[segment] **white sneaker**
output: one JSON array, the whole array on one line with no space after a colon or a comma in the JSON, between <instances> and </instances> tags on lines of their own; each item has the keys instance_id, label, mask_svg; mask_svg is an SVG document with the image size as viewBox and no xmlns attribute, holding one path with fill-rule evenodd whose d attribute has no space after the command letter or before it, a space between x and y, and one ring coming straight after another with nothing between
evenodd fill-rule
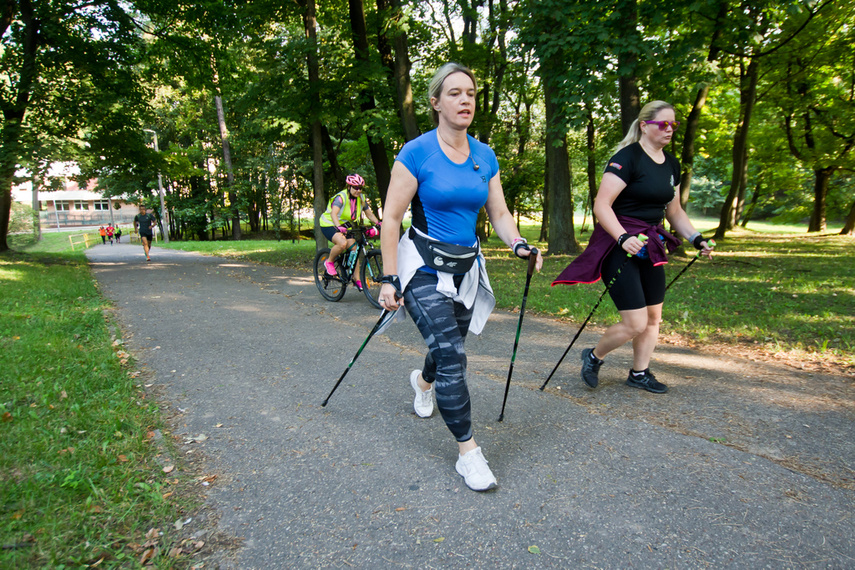
<instances>
[{"instance_id":1,"label":"white sneaker","mask_svg":"<svg viewBox=\"0 0 855 570\"><path fill-rule=\"evenodd\" d=\"M429 390L423 391L417 382L422 370L412 370L410 378L410 382L416 394L414 401L414 412L420 417L427 418L432 415L434 408L433 395L434 391L432 383Z\"/></svg>"},{"instance_id":2,"label":"white sneaker","mask_svg":"<svg viewBox=\"0 0 855 570\"><path fill-rule=\"evenodd\" d=\"M469 488L475 491L485 491L497 487L497 481L490 469L487 461L484 457L480 446L458 457L455 468L458 473L463 477L466 484Z\"/></svg>"}]
</instances>

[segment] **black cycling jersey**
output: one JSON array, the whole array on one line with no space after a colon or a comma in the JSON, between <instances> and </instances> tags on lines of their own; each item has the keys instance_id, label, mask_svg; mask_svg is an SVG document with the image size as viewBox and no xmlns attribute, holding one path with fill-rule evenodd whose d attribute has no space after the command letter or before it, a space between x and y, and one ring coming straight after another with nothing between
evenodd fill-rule
<instances>
[{"instance_id":1,"label":"black cycling jersey","mask_svg":"<svg viewBox=\"0 0 855 570\"><path fill-rule=\"evenodd\" d=\"M680 182L680 165L676 158L665 151L665 162L659 165L642 149L641 144L637 142L620 149L608 162L605 171L616 175L627 184L614 201L612 208L616 214L636 218L651 224L658 224L663 220L666 206L676 195L675 188Z\"/></svg>"}]
</instances>

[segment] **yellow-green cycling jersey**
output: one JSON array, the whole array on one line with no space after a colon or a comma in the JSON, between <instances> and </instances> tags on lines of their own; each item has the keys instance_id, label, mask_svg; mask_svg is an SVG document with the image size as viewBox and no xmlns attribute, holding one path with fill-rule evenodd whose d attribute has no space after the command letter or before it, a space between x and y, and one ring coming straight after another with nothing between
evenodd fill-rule
<instances>
[{"instance_id":1,"label":"yellow-green cycling jersey","mask_svg":"<svg viewBox=\"0 0 855 570\"><path fill-rule=\"evenodd\" d=\"M332 217L332 210L335 200L339 198L342 204L338 215L339 219L339 225L349 222L358 222L366 205L361 196L354 198L349 195L348 188L332 196L329 202L326 210L321 216L319 220L320 226L335 226Z\"/></svg>"}]
</instances>

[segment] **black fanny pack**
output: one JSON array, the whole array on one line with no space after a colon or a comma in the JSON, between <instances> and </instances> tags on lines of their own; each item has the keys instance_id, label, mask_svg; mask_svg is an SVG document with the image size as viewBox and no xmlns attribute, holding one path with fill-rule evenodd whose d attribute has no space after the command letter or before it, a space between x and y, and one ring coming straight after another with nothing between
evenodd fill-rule
<instances>
[{"instance_id":1,"label":"black fanny pack","mask_svg":"<svg viewBox=\"0 0 855 570\"><path fill-rule=\"evenodd\" d=\"M411 227L408 234L425 264L435 270L449 273L460 274L467 273L471 268L473 264L478 257L480 248L478 243L473 246L461 246L430 239L419 234Z\"/></svg>"}]
</instances>

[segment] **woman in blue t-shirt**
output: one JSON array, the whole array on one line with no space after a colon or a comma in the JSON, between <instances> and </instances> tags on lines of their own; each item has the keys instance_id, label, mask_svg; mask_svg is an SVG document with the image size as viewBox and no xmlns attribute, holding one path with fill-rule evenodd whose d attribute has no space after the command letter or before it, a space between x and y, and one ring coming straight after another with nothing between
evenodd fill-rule
<instances>
[{"instance_id":1,"label":"woman in blue t-shirt","mask_svg":"<svg viewBox=\"0 0 855 570\"><path fill-rule=\"evenodd\" d=\"M404 306L425 339L429 350L422 369L411 371L410 382L415 393L414 410L419 417L430 417L434 409L433 394L442 416L457 442L459 455L455 468L472 490L483 491L496 487L496 480L473 437L470 402L465 376L466 372L465 337L470 330L478 335L495 303L475 231L478 211L485 206L496 235L520 257L527 258L532 251L520 235L504 199L496 156L492 149L466 134L474 115L476 82L471 70L450 62L436 72L429 87L431 114L437 128L407 143L396 158L385 204L381 243L385 275L378 301L388 310L395 311ZM449 266L461 267L453 256L446 259L426 258L418 251L427 243L437 246L439 252L472 250L461 254L475 260L468 269L448 270ZM409 205L412 209L412 229L399 238L399 228ZM538 253L537 270L543 262Z\"/></svg>"},{"instance_id":2,"label":"woman in blue t-shirt","mask_svg":"<svg viewBox=\"0 0 855 570\"><path fill-rule=\"evenodd\" d=\"M608 353L631 340L633 348L633 365L626 382L630 386L656 393L665 393L669 389L650 372L649 363L657 343L666 288L664 267L667 253L679 246L680 240L661 225L666 217L673 227L707 257L711 256L712 246L694 227L680 204L680 165L676 158L664 150L671 140L678 123L672 105L662 101L654 101L644 106L612 158L608 161L594 204L594 213L599 221L585 251L566 268L554 283L591 283L601 278L610 286L609 293L622 319L607 329L595 347L582 350L581 377L590 388L597 387L599 369ZM646 245L638 236L643 234L647 238Z\"/></svg>"}]
</instances>

